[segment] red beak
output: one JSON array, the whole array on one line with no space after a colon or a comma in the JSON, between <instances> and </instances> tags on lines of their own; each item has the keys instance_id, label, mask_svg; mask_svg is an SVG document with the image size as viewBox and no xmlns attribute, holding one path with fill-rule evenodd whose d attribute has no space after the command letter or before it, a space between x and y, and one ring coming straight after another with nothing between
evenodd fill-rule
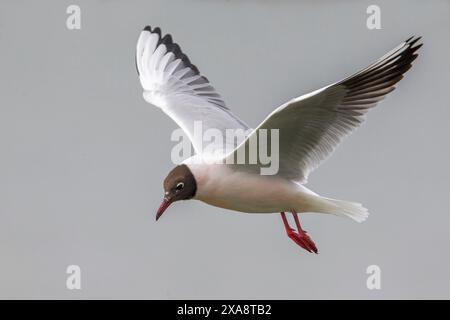
<instances>
[{"instance_id":1,"label":"red beak","mask_svg":"<svg viewBox=\"0 0 450 320\"><path fill-rule=\"evenodd\" d=\"M157 221L170 205L172 202L171 200L164 198L157 212L156 217L156 221Z\"/></svg>"}]
</instances>

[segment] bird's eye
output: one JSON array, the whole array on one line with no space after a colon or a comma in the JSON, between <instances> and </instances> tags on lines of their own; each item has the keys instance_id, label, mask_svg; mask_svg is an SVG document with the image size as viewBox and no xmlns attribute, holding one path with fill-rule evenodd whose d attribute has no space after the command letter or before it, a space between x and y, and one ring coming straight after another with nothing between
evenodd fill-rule
<instances>
[{"instance_id":1,"label":"bird's eye","mask_svg":"<svg viewBox=\"0 0 450 320\"><path fill-rule=\"evenodd\" d=\"M178 191L182 189L183 189L184 185L184 183L183 182L179 182L176 186L176 190L178 190Z\"/></svg>"}]
</instances>

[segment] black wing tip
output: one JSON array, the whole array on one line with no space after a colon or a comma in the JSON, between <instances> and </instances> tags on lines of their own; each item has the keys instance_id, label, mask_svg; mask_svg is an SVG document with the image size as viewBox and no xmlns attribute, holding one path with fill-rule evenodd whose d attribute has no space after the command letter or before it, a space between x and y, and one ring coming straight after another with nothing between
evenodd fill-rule
<instances>
[{"instance_id":1,"label":"black wing tip","mask_svg":"<svg viewBox=\"0 0 450 320\"><path fill-rule=\"evenodd\" d=\"M404 59L409 60L410 65L418 56L418 51L423 45L423 43L419 41L423 38L420 36L414 36L405 41L405 46L406 44L407 48L402 55Z\"/></svg>"},{"instance_id":2,"label":"black wing tip","mask_svg":"<svg viewBox=\"0 0 450 320\"><path fill-rule=\"evenodd\" d=\"M161 29L158 27L157 27L153 29L152 33L154 33L158 34L159 38L161 38Z\"/></svg>"},{"instance_id":3,"label":"black wing tip","mask_svg":"<svg viewBox=\"0 0 450 320\"><path fill-rule=\"evenodd\" d=\"M405 44L410 48L416 50L423 46L423 44L422 42L418 42L422 39L422 36L411 36L411 37L406 40L405 39Z\"/></svg>"},{"instance_id":4,"label":"black wing tip","mask_svg":"<svg viewBox=\"0 0 450 320\"><path fill-rule=\"evenodd\" d=\"M166 34L161 40L161 43L167 46L167 45L171 45L173 42L172 36L170 34Z\"/></svg>"},{"instance_id":5,"label":"black wing tip","mask_svg":"<svg viewBox=\"0 0 450 320\"><path fill-rule=\"evenodd\" d=\"M414 35L405 40L406 43L409 43L413 41L417 41L421 39L422 37L423 36L418 36Z\"/></svg>"},{"instance_id":6,"label":"black wing tip","mask_svg":"<svg viewBox=\"0 0 450 320\"><path fill-rule=\"evenodd\" d=\"M398 53L399 59L396 63L397 67L393 69L397 75L403 75L411 68L414 61L418 56L417 50L423 46L423 43L418 42L423 38L420 36L413 36L405 41L406 49L402 51L399 55Z\"/></svg>"},{"instance_id":7,"label":"black wing tip","mask_svg":"<svg viewBox=\"0 0 450 320\"><path fill-rule=\"evenodd\" d=\"M158 35L161 40L161 29L158 27L153 28L149 25L148 25L143 28L143 31L145 31L149 32L153 34L158 34Z\"/></svg>"},{"instance_id":8,"label":"black wing tip","mask_svg":"<svg viewBox=\"0 0 450 320\"><path fill-rule=\"evenodd\" d=\"M413 36L409 38L394 52L381 61L374 64L374 67L368 69L368 71L349 79L346 84L354 92L349 95L349 98L358 98L359 103L369 99L369 95L372 94L370 98L377 97L384 97L395 89L396 86L399 81L404 78L405 73L410 70L414 62L418 56L418 49L422 47L424 44L419 42L422 37ZM373 87L373 94L370 90L370 87Z\"/></svg>"},{"instance_id":9,"label":"black wing tip","mask_svg":"<svg viewBox=\"0 0 450 320\"><path fill-rule=\"evenodd\" d=\"M198 68L193 64L191 62L187 55L183 52L178 44L173 41L171 34L166 34L162 37L162 33L159 27L152 28L149 24L142 29L145 31L155 34L155 33L159 35L158 45L163 44L166 46L167 52L172 52L177 59L181 59L184 65L192 69L195 74L200 74Z\"/></svg>"}]
</instances>

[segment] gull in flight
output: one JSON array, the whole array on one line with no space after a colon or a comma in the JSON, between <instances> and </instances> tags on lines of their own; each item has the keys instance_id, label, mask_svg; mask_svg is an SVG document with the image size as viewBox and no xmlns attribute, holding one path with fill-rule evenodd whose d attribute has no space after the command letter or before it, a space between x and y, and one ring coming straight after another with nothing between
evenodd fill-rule
<instances>
[{"instance_id":1,"label":"gull in flight","mask_svg":"<svg viewBox=\"0 0 450 320\"><path fill-rule=\"evenodd\" d=\"M411 37L367 67L342 80L315 91L290 100L277 108L253 130L231 112L209 81L185 55L169 34L162 36L160 28L146 26L141 33L136 47L136 65L145 100L158 107L178 124L189 138L197 154L172 169L164 180L164 198L156 214L156 221L173 202L181 200L196 199L214 206L247 213L280 213L287 235L298 245L310 252L318 253L316 245L300 224L298 213L322 213L348 217L358 222L364 221L369 213L361 204L323 197L305 187L309 173L318 167L333 151L345 136L353 132L365 119L367 112L394 89L417 56L417 50L423 45L419 43L420 37ZM261 175L262 162L235 164L232 160L245 148L249 148L252 140L260 131L278 129L278 171L272 175ZM202 146L203 137L194 133L195 121L201 121L204 130L213 129L224 134L229 129L251 132L238 141L226 141L208 148L208 152L222 159L213 163L199 160L199 156L204 157ZM285 212L292 212L296 229L290 226ZM228 152L224 149L232 144L234 149Z\"/></svg>"}]
</instances>

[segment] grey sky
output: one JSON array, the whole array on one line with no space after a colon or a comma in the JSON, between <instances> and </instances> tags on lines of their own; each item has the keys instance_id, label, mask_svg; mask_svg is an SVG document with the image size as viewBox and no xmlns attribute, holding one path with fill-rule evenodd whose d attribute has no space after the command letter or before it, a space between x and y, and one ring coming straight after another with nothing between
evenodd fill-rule
<instances>
[{"instance_id":1,"label":"grey sky","mask_svg":"<svg viewBox=\"0 0 450 320\"><path fill-rule=\"evenodd\" d=\"M450 5L449 1L376 1L381 8L382 30L366 29L366 9L373 1L171 1L136 1L72 1L44 2L2 1L0 5L0 226L0 298L319 298L450 298L449 280L450 258L448 253L450 214L448 207L450 110L447 96L450 79L450 45L448 41ZM134 49L140 30L146 25L161 26L163 33L169 33L218 90L234 113L254 127L273 109L289 99L343 78L368 64L413 34L423 36L424 45L413 67L391 95L372 111L363 127L342 143L332 157L310 176L308 187L324 196L362 202L372 214L363 225L337 217L314 215L303 216L303 224L319 248L319 256L308 254L287 238L279 215L246 215L217 208L195 201L175 203L158 223L153 220L162 195L162 181L170 167L171 133L177 125L159 110L144 102L134 66ZM82 271L82 290L66 290L67 265L78 264ZM373 263L382 269L382 290L366 289L366 268ZM71 3L81 6L81 30L69 31L66 27L66 9Z\"/></svg>"}]
</instances>

